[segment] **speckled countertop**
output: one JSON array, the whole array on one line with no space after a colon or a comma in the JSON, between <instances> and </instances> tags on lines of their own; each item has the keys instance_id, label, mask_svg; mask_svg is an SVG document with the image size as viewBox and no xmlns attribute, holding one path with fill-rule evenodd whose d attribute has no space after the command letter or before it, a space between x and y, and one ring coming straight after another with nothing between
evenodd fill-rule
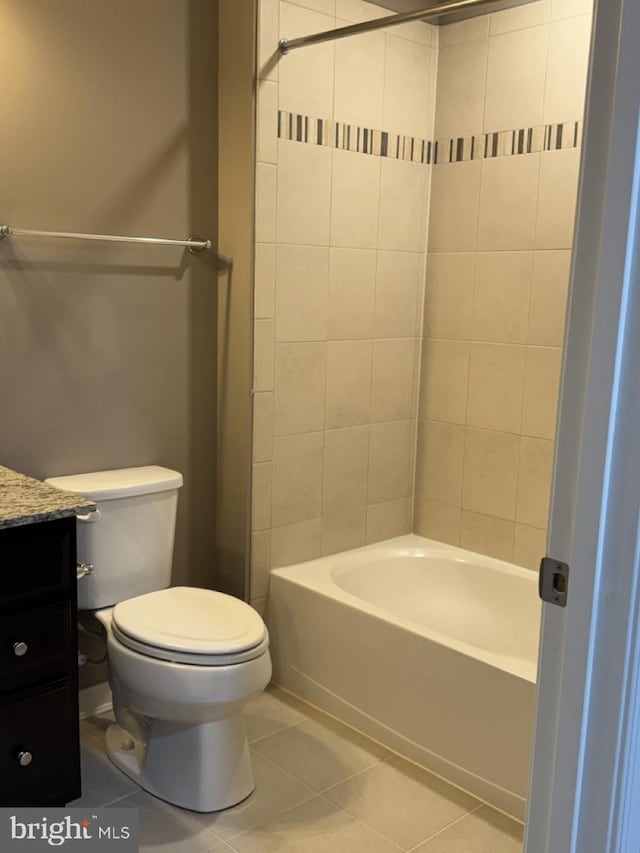
<instances>
[{"instance_id":1,"label":"speckled countertop","mask_svg":"<svg viewBox=\"0 0 640 853\"><path fill-rule=\"evenodd\" d=\"M80 496L66 493L42 482L4 467L0 466L0 529L72 516L79 512L87 512L95 509L95 503Z\"/></svg>"}]
</instances>

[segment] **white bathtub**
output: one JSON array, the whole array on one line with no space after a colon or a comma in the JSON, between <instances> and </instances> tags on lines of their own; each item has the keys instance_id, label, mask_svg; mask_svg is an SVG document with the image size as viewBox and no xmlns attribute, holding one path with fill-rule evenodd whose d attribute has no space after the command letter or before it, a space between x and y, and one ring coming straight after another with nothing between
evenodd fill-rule
<instances>
[{"instance_id":1,"label":"white bathtub","mask_svg":"<svg viewBox=\"0 0 640 853\"><path fill-rule=\"evenodd\" d=\"M534 709L540 611L536 573L412 534L348 552L272 571L267 615L276 682L416 762L521 820L524 816Z\"/></svg>"}]
</instances>

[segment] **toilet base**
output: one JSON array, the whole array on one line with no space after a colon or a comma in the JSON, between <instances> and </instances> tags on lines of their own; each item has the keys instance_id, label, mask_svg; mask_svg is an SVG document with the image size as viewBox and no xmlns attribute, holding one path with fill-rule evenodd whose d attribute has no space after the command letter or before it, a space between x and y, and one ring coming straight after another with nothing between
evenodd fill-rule
<instances>
[{"instance_id":1,"label":"toilet base","mask_svg":"<svg viewBox=\"0 0 640 853\"><path fill-rule=\"evenodd\" d=\"M177 724L151 718L148 740L146 744L116 723L109 725L106 735L107 752L112 762L143 789L169 803L198 812L212 812L228 808L245 799L255 789L247 741L242 714L233 717L195 725Z\"/></svg>"}]
</instances>

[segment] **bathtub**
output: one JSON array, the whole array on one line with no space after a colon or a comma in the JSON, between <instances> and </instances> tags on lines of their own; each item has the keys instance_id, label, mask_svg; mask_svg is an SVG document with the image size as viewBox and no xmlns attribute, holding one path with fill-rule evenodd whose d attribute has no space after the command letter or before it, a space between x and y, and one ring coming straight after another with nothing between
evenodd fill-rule
<instances>
[{"instance_id":1,"label":"bathtub","mask_svg":"<svg viewBox=\"0 0 640 853\"><path fill-rule=\"evenodd\" d=\"M414 761L518 819L524 819L534 715L540 609L536 573L412 534L363 548L272 571L267 614L276 683Z\"/></svg>"}]
</instances>

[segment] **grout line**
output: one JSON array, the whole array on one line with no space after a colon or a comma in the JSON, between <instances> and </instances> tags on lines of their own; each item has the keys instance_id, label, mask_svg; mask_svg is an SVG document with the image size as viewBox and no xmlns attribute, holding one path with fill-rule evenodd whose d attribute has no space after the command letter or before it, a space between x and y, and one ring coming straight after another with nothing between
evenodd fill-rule
<instances>
[{"instance_id":1,"label":"grout line","mask_svg":"<svg viewBox=\"0 0 640 853\"><path fill-rule=\"evenodd\" d=\"M426 838L410 849L405 853L412 853L423 845L429 842L447 831L457 824L466 819L481 809L487 806L483 803L461 816Z\"/></svg>"}]
</instances>

